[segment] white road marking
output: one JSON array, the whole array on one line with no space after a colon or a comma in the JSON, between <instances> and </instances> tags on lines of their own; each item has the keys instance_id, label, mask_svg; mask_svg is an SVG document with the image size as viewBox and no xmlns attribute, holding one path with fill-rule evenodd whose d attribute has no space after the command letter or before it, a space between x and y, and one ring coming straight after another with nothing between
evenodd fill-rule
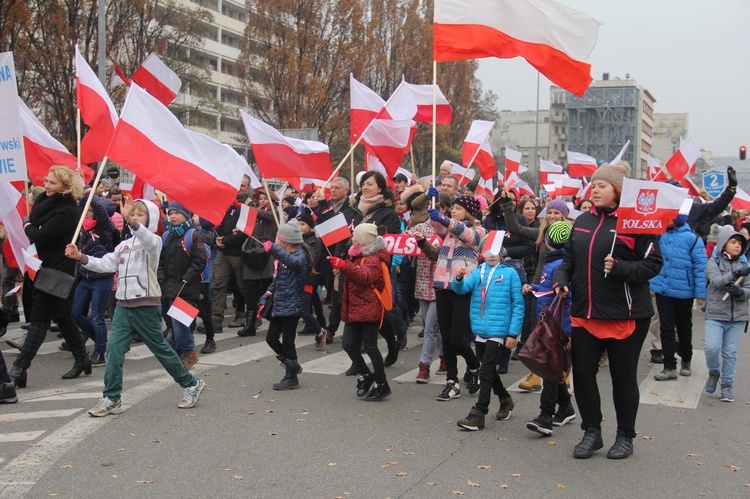
<instances>
[{"instance_id":1,"label":"white road marking","mask_svg":"<svg viewBox=\"0 0 750 499\"><path fill-rule=\"evenodd\" d=\"M0 443L5 442L18 442L34 440L46 432L42 430L40 431L20 432L10 433L6 433L0 434ZM2 497L2 489L0 489L0 497Z\"/></svg>"},{"instance_id":2,"label":"white road marking","mask_svg":"<svg viewBox=\"0 0 750 499\"><path fill-rule=\"evenodd\" d=\"M275 354L271 348L263 341L207 355L201 356L197 365L206 365L213 366L217 365L234 366L257 360L265 357L274 356ZM314 335L305 336L298 336L295 343L297 348L301 348L309 345L314 344Z\"/></svg>"},{"instance_id":3,"label":"white road marking","mask_svg":"<svg viewBox=\"0 0 750 499\"><path fill-rule=\"evenodd\" d=\"M46 411L36 411L15 413L3 414L0 420L0 424L10 420L16 421L23 420L48 418L67 417L84 410L83 408L75 408L73 409L66 409Z\"/></svg>"},{"instance_id":4,"label":"white road marking","mask_svg":"<svg viewBox=\"0 0 750 499\"><path fill-rule=\"evenodd\" d=\"M30 399L21 399L21 402L29 402L70 400L92 399L96 399L101 398L101 392L75 392L71 393L66 393L49 396L45 397L41 397ZM97 385L103 385L100 381Z\"/></svg>"},{"instance_id":5,"label":"white road marking","mask_svg":"<svg viewBox=\"0 0 750 499\"><path fill-rule=\"evenodd\" d=\"M640 403L645 404L696 409L704 390L704 386L708 376L708 370L705 363L705 357L702 350L693 350L693 355L691 363L692 374L690 377L678 376L678 380L662 381L657 381L652 377L663 370L663 364L655 364L640 386ZM678 357L677 368L679 372L680 362Z\"/></svg>"}]
</instances>

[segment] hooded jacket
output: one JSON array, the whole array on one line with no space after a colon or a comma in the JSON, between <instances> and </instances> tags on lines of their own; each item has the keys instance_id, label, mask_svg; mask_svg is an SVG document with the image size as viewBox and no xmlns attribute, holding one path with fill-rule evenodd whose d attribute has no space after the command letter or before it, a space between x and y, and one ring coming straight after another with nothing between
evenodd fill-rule
<instances>
[{"instance_id":1,"label":"hooded jacket","mask_svg":"<svg viewBox=\"0 0 750 499\"><path fill-rule=\"evenodd\" d=\"M663 266L659 275L650 280L650 287L651 291L667 297L682 299L690 299L695 298L706 299L706 286L705 271L707 259L702 239L692 232L689 225L683 223L667 230L659 239L659 243L663 260Z\"/></svg>"},{"instance_id":2,"label":"hooded jacket","mask_svg":"<svg viewBox=\"0 0 750 499\"><path fill-rule=\"evenodd\" d=\"M301 247L290 253L274 243L271 247L270 253L278 262L277 270L272 282L268 289L271 294L271 317L300 317L303 312L304 287L308 277L312 263L306 251Z\"/></svg>"},{"instance_id":3,"label":"hooded jacket","mask_svg":"<svg viewBox=\"0 0 750 499\"><path fill-rule=\"evenodd\" d=\"M115 235L119 241L119 234L112 221L109 216L105 202L112 204L109 200L96 196L92 199L91 208L97 223L95 227L90 230L83 230L80 237L81 251L87 255L97 257L102 257L113 250ZM89 270L84 267L80 272L81 278L91 281L94 280L113 278L113 273L99 273Z\"/></svg>"},{"instance_id":4,"label":"hooded jacket","mask_svg":"<svg viewBox=\"0 0 750 499\"><path fill-rule=\"evenodd\" d=\"M169 232L163 245L161 258L158 267L157 274L163 294L166 298L172 299L178 296L187 300L199 300L201 295L201 272L206 268L207 256L202 240L197 231L192 231L193 238L190 255L186 252L184 239L188 233L178 237Z\"/></svg>"},{"instance_id":5,"label":"hooded jacket","mask_svg":"<svg viewBox=\"0 0 750 499\"><path fill-rule=\"evenodd\" d=\"M372 288L383 289L385 285L380 263L382 262L389 266L390 258L383 237L378 237L374 242L362 248L361 254L345 262L345 266L341 271L345 278L342 296L341 317L344 322L379 322L383 319L384 310L378 297Z\"/></svg>"},{"instance_id":6,"label":"hooded jacket","mask_svg":"<svg viewBox=\"0 0 750 499\"><path fill-rule=\"evenodd\" d=\"M731 227L723 227L719 234L713 254L706 264L707 295L706 308L706 318L721 321L748 321L750 318L747 301L750 296L750 278L745 278L741 286L744 292L744 298L737 298L731 295L724 302L723 297L727 293L726 285L737 281L732 272L748 265L748 260L743 256L748 244L742 235ZM730 260L722 250L731 237L739 236L742 243L742 252L739 257Z\"/></svg>"}]
</instances>

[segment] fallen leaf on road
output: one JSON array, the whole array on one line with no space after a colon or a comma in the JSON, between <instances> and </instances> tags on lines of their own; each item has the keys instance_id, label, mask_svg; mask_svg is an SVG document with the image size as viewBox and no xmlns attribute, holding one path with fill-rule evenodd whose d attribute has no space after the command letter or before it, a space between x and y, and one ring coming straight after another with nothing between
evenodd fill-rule
<instances>
[{"instance_id":1,"label":"fallen leaf on road","mask_svg":"<svg viewBox=\"0 0 750 499\"><path fill-rule=\"evenodd\" d=\"M42 445L37 443L33 444L29 444L30 447L42 447Z\"/></svg>"},{"instance_id":2,"label":"fallen leaf on road","mask_svg":"<svg viewBox=\"0 0 750 499\"><path fill-rule=\"evenodd\" d=\"M116 450L119 452L122 452L126 450L123 448L121 448Z\"/></svg>"},{"instance_id":3,"label":"fallen leaf on road","mask_svg":"<svg viewBox=\"0 0 750 499\"><path fill-rule=\"evenodd\" d=\"M499 437L498 436L497 441L506 441L509 439L505 437Z\"/></svg>"},{"instance_id":4,"label":"fallen leaf on road","mask_svg":"<svg viewBox=\"0 0 750 499\"><path fill-rule=\"evenodd\" d=\"M279 434L276 432L269 432L269 436L275 436Z\"/></svg>"},{"instance_id":5,"label":"fallen leaf on road","mask_svg":"<svg viewBox=\"0 0 750 499\"><path fill-rule=\"evenodd\" d=\"M652 440L655 438L651 436L644 436L643 439L646 440Z\"/></svg>"},{"instance_id":6,"label":"fallen leaf on road","mask_svg":"<svg viewBox=\"0 0 750 499\"><path fill-rule=\"evenodd\" d=\"M408 433L406 433L405 436L410 437L414 437L414 434Z\"/></svg>"},{"instance_id":7,"label":"fallen leaf on road","mask_svg":"<svg viewBox=\"0 0 750 499\"><path fill-rule=\"evenodd\" d=\"M548 441L548 445L553 446L557 445L557 441Z\"/></svg>"},{"instance_id":8,"label":"fallen leaf on road","mask_svg":"<svg viewBox=\"0 0 750 499\"><path fill-rule=\"evenodd\" d=\"M72 465L66 464L68 465L62 465L61 468L73 468L73 465Z\"/></svg>"},{"instance_id":9,"label":"fallen leaf on road","mask_svg":"<svg viewBox=\"0 0 750 499\"><path fill-rule=\"evenodd\" d=\"M15 419L11 418L9 418L5 420L5 423L14 423L15 421Z\"/></svg>"},{"instance_id":10,"label":"fallen leaf on road","mask_svg":"<svg viewBox=\"0 0 750 499\"><path fill-rule=\"evenodd\" d=\"M702 462L696 462L696 466L697 465L701 466L705 464Z\"/></svg>"},{"instance_id":11,"label":"fallen leaf on road","mask_svg":"<svg viewBox=\"0 0 750 499\"><path fill-rule=\"evenodd\" d=\"M698 457L698 454L692 453L686 455L689 457Z\"/></svg>"},{"instance_id":12,"label":"fallen leaf on road","mask_svg":"<svg viewBox=\"0 0 750 499\"><path fill-rule=\"evenodd\" d=\"M337 465L337 463L333 462L329 463L328 462L327 466L332 467Z\"/></svg>"},{"instance_id":13,"label":"fallen leaf on road","mask_svg":"<svg viewBox=\"0 0 750 499\"><path fill-rule=\"evenodd\" d=\"M272 410L268 410L268 409L264 411L267 413L271 413L275 412Z\"/></svg>"},{"instance_id":14,"label":"fallen leaf on road","mask_svg":"<svg viewBox=\"0 0 750 499\"><path fill-rule=\"evenodd\" d=\"M480 469L491 469L492 467L493 466L485 465L477 465L479 466L475 466L475 468Z\"/></svg>"},{"instance_id":15,"label":"fallen leaf on road","mask_svg":"<svg viewBox=\"0 0 750 499\"><path fill-rule=\"evenodd\" d=\"M133 433L130 433L129 436L134 437L137 435Z\"/></svg>"},{"instance_id":16,"label":"fallen leaf on road","mask_svg":"<svg viewBox=\"0 0 750 499\"><path fill-rule=\"evenodd\" d=\"M412 452L403 452L404 455L413 455L416 453Z\"/></svg>"},{"instance_id":17,"label":"fallen leaf on road","mask_svg":"<svg viewBox=\"0 0 750 499\"><path fill-rule=\"evenodd\" d=\"M459 491L455 490L451 492L455 495L461 495L461 496L465 495L465 493L461 491Z\"/></svg>"},{"instance_id":18,"label":"fallen leaf on road","mask_svg":"<svg viewBox=\"0 0 750 499\"><path fill-rule=\"evenodd\" d=\"M649 394L655 396L661 396L661 394L657 392L652 390L653 391L649 391Z\"/></svg>"},{"instance_id":19,"label":"fallen leaf on road","mask_svg":"<svg viewBox=\"0 0 750 499\"><path fill-rule=\"evenodd\" d=\"M561 489L565 489L566 487L565 485L561 484L559 484L559 483L555 485L556 488Z\"/></svg>"},{"instance_id":20,"label":"fallen leaf on road","mask_svg":"<svg viewBox=\"0 0 750 499\"><path fill-rule=\"evenodd\" d=\"M273 482L267 482L264 484L268 487L273 487L277 486L277 484Z\"/></svg>"},{"instance_id":21,"label":"fallen leaf on road","mask_svg":"<svg viewBox=\"0 0 750 499\"><path fill-rule=\"evenodd\" d=\"M477 487L477 488L481 487L481 485L477 483L475 483L471 481L467 481L467 485L468 485L472 487Z\"/></svg>"},{"instance_id":22,"label":"fallen leaf on road","mask_svg":"<svg viewBox=\"0 0 750 499\"><path fill-rule=\"evenodd\" d=\"M239 475L233 475L233 478L239 480L244 480L244 477Z\"/></svg>"},{"instance_id":23,"label":"fallen leaf on road","mask_svg":"<svg viewBox=\"0 0 750 499\"><path fill-rule=\"evenodd\" d=\"M50 493L47 495L52 496L58 496L61 494L59 493Z\"/></svg>"},{"instance_id":24,"label":"fallen leaf on road","mask_svg":"<svg viewBox=\"0 0 750 499\"><path fill-rule=\"evenodd\" d=\"M503 484L499 486L503 489L507 489L509 488L508 484Z\"/></svg>"},{"instance_id":25,"label":"fallen leaf on road","mask_svg":"<svg viewBox=\"0 0 750 499\"><path fill-rule=\"evenodd\" d=\"M249 415L253 415L256 413L253 411L248 411L247 414Z\"/></svg>"},{"instance_id":26,"label":"fallen leaf on road","mask_svg":"<svg viewBox=\"0 0 750 499\"><path fill-rule=\"evenodd\" d=\"M421 412L421 410L415 409L414 409L409 412L416 414L422 413Z\"/></svg>"},{"instance_id":27,"label":"fallen leaf on road","mask_svg":"<svg viewBox=\"0 0 750 499\"><path fill-rule=\"evenodd\" d=\"M297 419L296 422L305 422L305 419Z\"/></svg>"},{"instance_id":28,"label":"fallen leaf on road","mask_svg":"<svg viewBox=\"0 0 750 499\"><path fill-rule=\"evenodd\" d=\"M750 487L750 483L743 483L743 486Z\"/></svg>"},{"instance_id":29,"label":"fallen leaf on road","mask_svg":"<svg viewBox=\"0 0 750 499\"><path fill-rule=\"evenodd\" d=\"M194 413L190 413L186 414L186 417L194 417L197 415Z\"/></svg>"},{"instance_id":30,"label":"fallen leaf on road","mask_svg":"<svg viewBox=\"0 0 750 499\"><path fill-rule=\"evenodd\" d=\"M233 471L233 468L225 468L224 471Z\"/></svg>"},{"instance_id":31,"label":"fallen leaf on road","mask_svg":"<svg viewBox=\"0 0 750 499\"><path fill-rule=\"evenodd\" d=\"M136 483L139 484L149 484L154 483L154 480L137 480Z\"/></svg>"},{"instance_id":32,"label":"fallen leaf on road","mask_svg":"<svg viewBox=\"0 0 750 499\"><path fill-rule=\"evenodd\" d=\"M736 472L741 470L741 468L733 465L725 465L725 467L730 469L731 471Z\"/></svg>"},{"instance_id":33,"label":"fallen leaf on road","mask_svg":"<svg viewBox=\"0 0 750 499\"><path fill-rule=\"evenodd\" d=\"M425 485L428 486L434 486L438 484L435 482L426 482Z\"/></svg>"},{"instance_id":34,"label":"fallen leaf on road","mask_svg":"<svg viewBox=\"0 0 750 499\"><path fill-rule=\"evenodd\" d=\"M510 477L520 477L523 475L519 473L515 473L510 475L512 476Z\"/></svg>"},{"instance_id":35,"label":"fallen leaf on road","mask_svg":"<svg viewBox=\"0 0 750 499\"><path fill-rule=\"evenodd\" d=\"M160 444L163 443L159 440L155 440L151 442L154 443Z\"/></svg>"},{"instance_id":36,"label":"fallen leaf on road","mask_svg":"<svg viewBox=\"0 0 750 499\"><path fill-rule=\"evenodd\" d=\"M254 400L255 399L258 399L263 391L264 390L260 390L256 395L253 395Z\"/></svg>"},{"instance_id":37,"label":"fallen leaf on road","mask_svg":"<svg viewBox=\"0 0 750 499\"><path fill-rule=\"evenodd\" d=\"M113 462L107 462L105 463L101 463L101 466L105 467L109 467L114 466L115 463Z\"/></svg>"},{"instance_id":38,"label":"fallen leaf on road","mask_svg":"<svg viewBox=\"0 0 750 499\"><path fill-rule=\"evenodd\" d=\"M119 478L119 476L115 474L116 475L111 475L111 478L115 479Z\"/></svg>"},{"instance_id":39,"label":"fallen leaf on road","mask_svg":"<svg viewBox=\"0 0 750 499\"><path fill-rule=\"evenodd\" d=\"M410 474L407 472L397 472L396 475L397 476L401 477L402 476L407 476Z\"/></svg>"}]
</instances>

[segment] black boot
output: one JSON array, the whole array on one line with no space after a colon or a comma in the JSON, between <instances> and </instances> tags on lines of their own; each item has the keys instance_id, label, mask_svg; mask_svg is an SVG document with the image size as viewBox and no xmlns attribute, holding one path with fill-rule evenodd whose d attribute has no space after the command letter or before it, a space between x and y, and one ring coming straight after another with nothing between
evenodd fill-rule
<instances>
[{"instance_id":1,"label":"black boot","mask_svg":"<svg viewBox=\"0 0 750 499\"><path fill-rule=\"evenodd\" d=\"M273 385L273 390L290 390L299 388L299 382L296 374L302 373L302 368L296 360L286 360L284 362L286 369L285 375L280 382Z\"/></svg>"},{"instance_id":2,"label":"black boot","mask_svg":"<svg viewBox=\"0 0 750 499\"><path fill-rule=\"evenodd\" d=\"M370 373L359 375L357 383L357 397L363 397L368 394L374 382L373 375Z\"/></svg>"},{"instance_id":3,"label":"black boot","mask_svg":"<svg viewBox=\"0 0 750 499\"><path fill-rule=\"evenodd\" d=\"M72 367L70 371L64 374L61 379L74 379L80 376L81 373L84 373L89 376L92 372L92 367L91 360L87 352L82 356L75 356L74 366Z\"/></svg>"},{"instance_id":4,"label":"black boot","mask_svg":"<svg viewBox=\"0 0 750 499\"><path fill-rule=\"evenodd\" d=\"M389 367L393 365L397 362L399 353L400 347L398 343L394 341L393 343L388 345L388 353L384 360L384 367Z\"/></svg>"},{"instance_id":5,"label":"black boot","mask_svg":"<svg viewBox=\"0 0 750 499\"><path fill-rule=\"evenodd\" d=\"M627 458L633 454L633 439L623 435L617 434L615 442L608 452L607 457L609 459L613 459L618 460Z\"/></svg>"},{"instance_id":6,"label":"black boot","mask_svg":"<svg viewBox=\"0 0 750 499\"><path fill-rule=\"evenodd\" d=\"M15 365L14 364L9 373L12 382L16 388L25 388L27 384L27 371Z\"/></svg>"},{"instance_id":7,"label":"black boot","mask_svg":"<svg viewBox=\"0 0 750 499\"><path fill-rule=\"evenodd\" d=\"M251 313L245 312L245 322L243 327L239 330L237 334L242 337L256 336L256 323L254 315Z\"/></svg>"},{"instance_id":8,"label":"black boot","mask_svg":"<svg viewBox=\"0 0 750 499\"><path fill-rule=\"evenodd\" d=\"M574 457L580 459L585 459L591 457L592 454L603 447L603 441L601 435L601 429L593 427L590 427L585 430L584 436L579 444L574 448Z\"/></svg>"},{"instance_id":9,"label":"black boot","mask_svg":"<svg viewBox=\"0 0 750 499\"><path fill-rule=\"evenodd\" d=\"M365 398L366 401L379 401L391 394L391 391L386 380L386 382L380 383L377 382L373 383L372 388Z\"/></svg>"},{"instance_id":10,"label":"black boot","mask_svg":"<svg viewBox=\"0 0 750 499\"><path fill-rule=\"evenodd\" d=\"M16 388L12 381L9 383L0 383L0 404L10 404L18 402L18 398L16 392Z\"/></svg>"}]
</instances>

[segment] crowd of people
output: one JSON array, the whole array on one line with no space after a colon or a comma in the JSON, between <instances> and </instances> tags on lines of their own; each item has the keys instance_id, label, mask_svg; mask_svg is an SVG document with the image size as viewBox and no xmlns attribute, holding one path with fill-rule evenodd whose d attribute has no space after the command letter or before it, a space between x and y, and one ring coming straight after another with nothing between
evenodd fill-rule
<instances>
[{"instance_id":1,"label":"crowd of people","mask_svg":"<svg viewBox=\"0 0 750 499\"><path fill-rule=\"evenodd\" d=\"M257 335L266 320L266 341L284 368L284 377L272 386L276 390L298 389L302 370L295 345L297 334L314 334L316 351L328 351L342 329L341 345L352 361L346 375L356 377L356 397L378 402L392 394L385 371L408 344L407 331L417 314L421 314L423 339L415 382L425 384L433 376L446 376L436 400L446 402L460 398L462 387L477 399L458 426L471 431L484 428L493 392L498 398L497 421L509 420L515 404L501 379L528 339L543 308L559 310L562 330L569 338L575 397L570 396L570 381L543 379L531 371L519 385L522 390L541 391L540 414L525 426L545 436L580 417L583 437L574 450L575 458L587 458L603 447L601 398L596 374L608 362L618 431L606 457L619 460L632 455L639 398L637 367L643 344L650 337L651 362L664 364L654 379L665 382L692 375L692 302L706 308L705 358L710 372L704 391L732 403L738 344L749 319L750 271L747 260L750 217L730 209L738 181L730 166L728 187L716 200L695 199L689 213L676 218L662 236L615 232L623 180L631 175L628 163L602 164L591 178L591 199L538 199L501 186L493 197L477 193L476 181L462 186L445 162L436 179L398 174L390 180L375 170L359 173L353 186L344 177L333 178L329 189L305 192L253 189L247 175L220 223L215 226L176 201L131 199L117 185L88 187L74 171L64 167L51 168L42 187L30 190L31 211L23 222L26 237L34 244L44 267L75 277L75 285L61 297L41 290L17 264L7 239L3 244L1 332L20 319L18 297L8 292L21 282L26 335L6 342L20 350L9 371L0 352L0 403L15 403L20 389L33 382L32 362L51 327L65 340L60 348L73 353L73 367L61 377L68 380L104 366L104 388L101 400L88 414L97 417L120 413L124 358L132 342L143 342L183 390L178 408L195 407L206 383L189 372L200 357L217 351L216 335L223 332L229 294L235 318L225 326L245 337ZM351 231L351 237L327 247L316 235L316 226L342 213ZM414 238L420 251L410 255L389 254L383 235L404 234ZM244 205L258 209L253 231L247 234L236 228ZM169 311L184 304L197 310L197 320L184 320ZM377 343L382 335L388 350L384 357ZM502 245L495 244L494 231L503 231ZM206 335L202 348L194 339L199 332ZM458 367L459 355L467 365L462 377ZM76 223L84 218L78 236Z\"/></svg>"}]
</instances>

